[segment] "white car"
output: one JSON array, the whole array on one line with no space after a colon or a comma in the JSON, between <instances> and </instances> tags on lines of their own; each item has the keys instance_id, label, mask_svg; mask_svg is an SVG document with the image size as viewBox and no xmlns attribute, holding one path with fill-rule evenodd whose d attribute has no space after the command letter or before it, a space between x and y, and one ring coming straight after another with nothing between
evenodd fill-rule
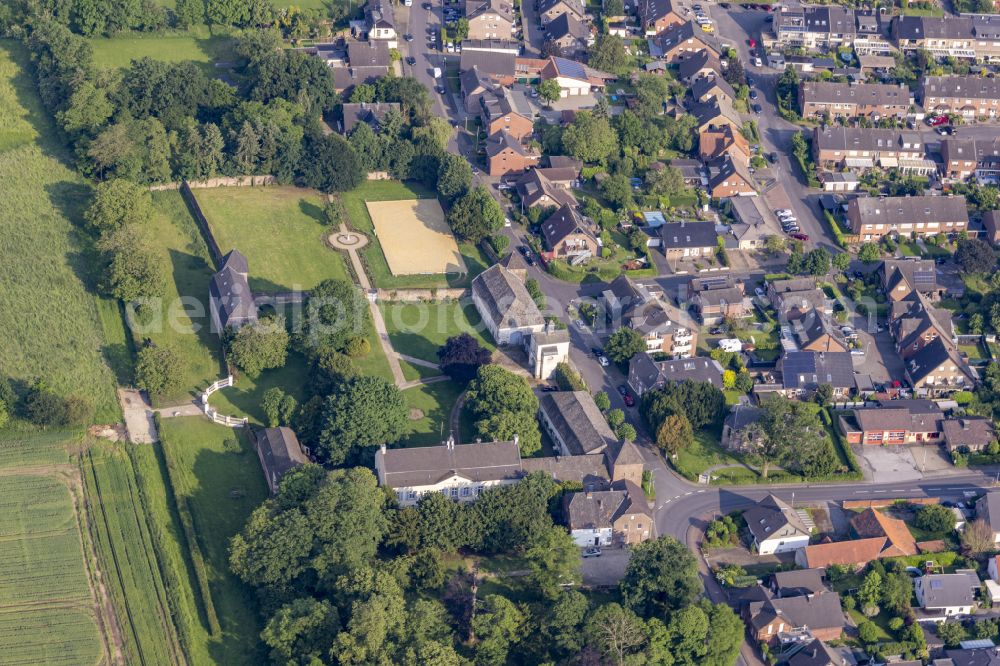
<instances>
[{"instance_id":1,"label":"white car","mask_svg":"<svg viewBox=\"0 0 1000 666\"><path fill-rule=\"evenodd\" d=\"M583 329L585 328L585 322L581 319L577 319L574 323L578 328Z\"/></svg>"},{"instance_id":2,"label":"white car","mask_svg":"<svg viewBox=\"0 0 1000 666\"><path fill-rule=\"evenodd\" d=\"M586 549L582 555L583 558L587 558L600 557L602 553L601 549L597 547L593 547Z\"/></svg>"},{"instance_id":3,"label":"white car","mask_svg":"<svg viewBox=\"0 0 1000 666\"><path fill-rule=\"evenodd\" d=\"M603 355L597 358L599 362L602 367L608 367L610 364L609 360Z\"/></svg>"},{"instance_id":4,"label":"white car","mask_svg":"<svg viewBox=\"0 0 1000 666\"><path fill-rule=\"evenodd\" d=\"M755 288L755 293L758 297L763 298L765 297L765 293L766 293L763 288L759 287Z\"/></svg>"},{"instance_id":5,"label":"white car","mask_svg":"<svg viewBox=\"0 0 1000 666\"><path fill-rule=\"evenodd\" d=\"M777 209L773 212L778 216L785 215L792 215L793 211L789 209Z\"/></svg>"},{"instance_id":6,"label":"white car","mask_svg":"<svg viewBox=\"0 0 1000 666\"><path fill-rule=\"evenodd\" d=\"M850 354L854 356L864 356L865 354L864 350L860 349L855 349L851 350Z\"/></svg>"}]
</instances>

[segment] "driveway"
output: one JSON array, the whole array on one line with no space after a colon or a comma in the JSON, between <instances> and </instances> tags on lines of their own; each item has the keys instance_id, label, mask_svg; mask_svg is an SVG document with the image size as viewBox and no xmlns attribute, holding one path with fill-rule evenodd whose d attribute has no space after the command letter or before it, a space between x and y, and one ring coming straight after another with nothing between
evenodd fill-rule
<instances>
[{"instance_id":1,"label":"driveway","mask_svg":"<svg viewBox=\"0 0 1000 666\"><path fill-rule=\"evenodd\" d=\"M867 468L866 473L872 483L902 482L923 479L923 473L919 470L911 452L909 448L904 446L869 446L861 448L861 456Z\"/></svg>"},{"instance_id":2,"label":"driveway","mask_svg":"<svg viewBox=\"0 0 1000 666\"><path fill-rule=\"evenodd\" d=\"M631 551L627 548L609 547L602 547L602 553L601 557L583 558L581 565L581 572L584 585L596 587L609 587L616 586L624 575L630 556Z\"/></svg>"},{"instance_id":3,"label":"driveway","mask_svg":"<svg viewBox=\"0 0 1000 666\"><path fill-rule=\"evenodd\" d=\"M118 388L118 394L130 442L135 443L149 444L154 442L158 439L153 418L153 411L141 392L136 390Z\"/></svg>"}]
</instances>

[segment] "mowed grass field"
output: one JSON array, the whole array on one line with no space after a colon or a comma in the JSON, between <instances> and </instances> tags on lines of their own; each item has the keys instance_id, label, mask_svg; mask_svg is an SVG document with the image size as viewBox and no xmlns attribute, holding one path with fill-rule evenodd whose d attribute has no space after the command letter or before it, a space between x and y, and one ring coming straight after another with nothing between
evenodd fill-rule
<instances>
[{"instance_id":1,"label":"mowed grass field","mask_svg":"<svg viewBox=\"0 0 1000 666\"><path fill-rule=\"evenodd\" d=\"M435 363L438 361L437 352L449 338L464 332L468 333L478 340L481 345L491 350L496 349L490 334L483 324L477 310L469 299L459 301L444 301L424 303L382 302L380 306L393 347L397 352Z\"/></svg>"},{"instance_id":2,"label":"mowed grass field","mask_svg":"<svg viewBox=\"0 0 1000 666\"><path fill-rule=\"evenodd\" d=\"M222 376L220 337L211 331L211 320L209 314L208 285L214 270L207 247L180 194L173 190L153 194L155 215L147 227L154 243L162 254L168 268L168 283L160 311L133 318L132 336L140 345L146 337L159 345L168 345L177 350L183 361L182 380L176 394L158 398L159 403L170 404L186 401L198 391ZM182 302L189 303L188 307L181 307Z\"/></svg>"},{"instance_id":3,"label":"mowed grass field","mask_svg":"<svg viewBox=\"0 0 1000 666\"><path fill-rule=\"evenodd\" d=\"M340 196L351 227L368 235L369 243L360 253L371 277L376 286L384 289L401 288L413 288L456 287L465 286L478 274L490 266L490 262L474 244L459 242L459 250L464 260L468 272L464 274L434 275L403 275L397 276L392 273L375 232L366 202L391 201L435 197L436 193L414 182L384 181L365 181L357 188Z\"/></svg>"},{"instance_id":4,"label":"mowed grass field","mask_svg":"<svg viewBox=\"0 0 1000 666\"><path fill-rule=\"evenodd\" d=\"M84 240L74 226L88 202L91 188L67 166L68 158L34 90L27 53L15 42L0 39L0 180L3 184L3 205L0 209L0 329L5 337L0 347L0 374L26 383L41 378L60 395L77 394L93 403L96 422L115 422L121 417L114 391L114 378L102 355L104 344L94 296L84 283L88 272Z\"/></svg>"},{"instance_id":5,"label":"mowed grass field","mask_svg":"<svg viewBox=\"0 0 1000 666\"><path fill-rule=\"evenodd\" d=\"M239 59L234 51L235 39L229 34L212 34L206 26L185 32L158 34L127 33L127 35L109 38L93 38L89 40L93 50L94 63L98 68L115 69L127 67L131 62L145 57L168 62L191 61L204 64L207 73L225 71L214 67L214 63L231 63Z\"/></svg>"},{"instance_id":6,"label":"mowed grass field","mask_svg":"<svg viewBox=\"0 0 1000 666\"><path fill-rule=\"evenodd\" d=\"M257 456L249 442L247 430L239 431L215 424L201 417L179 417L160 420L163 450L178 506L187 506L196 529L199 549L203 556L212 603L221 627L221 635L211 637L208 647L216 663L241 664L262 663L265 659L259 648L258 634L261 630L255 597L228 569L228 552L230 539L241 530L252 512L268 495L265 481ZM226 440L234 440L239 448L227 447Z\"/></svg>"},{"instance_id":7,"label":"mowed grass field","mask_svg":"<svg viewBox=\"0 0 1000 666\"><path fill-rule=\"evenodd\" d=\"M320 219L326 202L317 191L290 187L268 187L240 188L195 189L194 193L223 254L236 247L248 258L250 288L255 291L274 292L311 289L327 278L348 279L344 256L325 245L323 238L329 231Z\"/></svg>"}]
</instances>

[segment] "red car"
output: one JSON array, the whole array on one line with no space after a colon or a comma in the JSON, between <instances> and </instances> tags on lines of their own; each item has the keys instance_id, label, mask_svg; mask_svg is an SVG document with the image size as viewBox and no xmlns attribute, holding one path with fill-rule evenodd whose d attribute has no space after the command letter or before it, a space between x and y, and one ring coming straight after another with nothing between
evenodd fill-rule
<instances>
[{"instance_id":1,"label":"red car","mask_svg":"<svg viewBox=\"0 0 1000 666\"><path fill-rule=\"evenodd\" d=\"M748 40L748 44L751 49L756 48L757 44L756 40L752 38Z\"/></svg>"},{"instance_id":2,"label":"red car","mask_svg":"<svg viewBox=\"0 0 1000 666\"><path fill-rule=\"evenodd\" d=\"M929 118L927 122L932 127L936 127L947 124L949 120L948 116L944 115L940 115Z\"/></svg>"},{"instance_id":3,"label":"red car","mask_svg":"<svg viewBox=\"0 0 1000 666\"><path fill-rule=\"evenodd\" d=\"M796 233L791 235L791 237L797 240L804 241L808 241L810 237L806 234L802 233Z\"/></svg>"},{"instance_id":4,"label":"red car","mask_svg":"<svg viewBox=\"0 0 1000 666\"><path fill-rule=\"evenodd\" d=\"M632 407L635 403L634 399L631 395L627 393L623 395L623 401L627 407Z\"/></svg>"}]
</instances>

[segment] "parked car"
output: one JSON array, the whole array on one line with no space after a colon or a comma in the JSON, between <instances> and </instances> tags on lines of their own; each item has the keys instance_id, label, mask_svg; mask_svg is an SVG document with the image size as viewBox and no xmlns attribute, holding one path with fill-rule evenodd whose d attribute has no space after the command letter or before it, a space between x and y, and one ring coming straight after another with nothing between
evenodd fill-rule
<instances>
[{"instance_id":1,"label":"parked car","mask_svg":"<svg viewBox=\"0 0 1000 666\"><path fill-rule=\"evenodd\" d=\"M938 126L935 130L939 135L946 136L944 135L950 136L955 134L956 132L955 128L950 126Z\"/></svg>"},{"instance_id":2,"label":"parked car","mask_svg":"<svg viewBox=\"0 0 1000 666\"><path fill-rule=\"evenodd\" d=\"M950 120L948 116L944 115L930 116L926 121L928 125L932 127L936 127L942 125L948 124Z\"/></svg>"},{"instance_id":3,"label":"parked car","mask_svg":"<svg viewBox=\"0 0 1000 666\"><path fill-rule=\"evenodd\" d=\"M618 392L623 396L627 395L628 394L628 390L627 385L623 384L622 384L617 387Z\"/></svg>"},{"instance_id":4,"label":"parked car","mask_svg":"<svg viewBox=\"0 0 1000 666\"><path fill-rule=\"evenodd\" d=\"M635 403L634 398L630 394L626 393L623 397L624 404L628 407L633 407Z\"/></svg>"},{"instance_id":5,"label":"parked car","mask_svg":"<svg viewBox=\"0 0 1000 666\"><path fill-rule=\"evenodd\" d=\"M764 298L766 293L764 289L761 287L756 287L755 290L755 294L759 297Z\"/></svg>"},{"instance_id":6,"label":"parked car","mask_svg":"<svg viewBox=\"0 0 1000 666\"><path fill-rule=\"evenodd\" d=\"M807 234L801 233L794 233L790 236L796 240L805 241L809 241L809 237Z\"/></svg>"},{"instance_id":7,"label":"parked car","mask_svg":"<svg viewBox=\"0 0 1000 666\"><path fill-rule=\"evenodd\" d=\"M710 329L709 333L713 335L720 335L725 333L729 330L723 326L718 326Z\"/></svg>"},{"instance_id":8,"label":"parked car","mask_svg":"<svg viewBox=\"0 0 1000 666\"><path fill-rule=\"evenodd\" d=\"M610 364L609 360L603 355L598 357L599 364L603 367L608 367Z\"/></svg>"},{"instance_id":9,"label":"parked car","mask_svg":"<svg viewBox=\"0 0 1000 666\"><path fill-rule=\"evenodd\" d=\"M752 89L749 93L749 99L754 100L758 99L758 95L757 91Z\"/></svg>"},{"instance_id":10,"label":"parked car","mask_svg":"<svg viewBox=\"0 0 1000 666\"><path fill-rule=\"evenodd\" d=\"M746 78L747 85L751 87L755 86L755 81L752 77L748 76Z\"/></svg>"},{"instance_id":11,"label":"parked car","mask_svg":"<svg viewBox=\"0 0 1000 666\"><path fill-rule=\"evenodd\" d=\"M756 114L758 114L762 113L762 107L760 104L756 103L751 106L752 111Z\"/></svg>"},{"instance_id":12,"label":"parked car","mask_svg":"<svg viewBox=\"0 0 1000 666\"><path fill-rule=\"evenodd\" d=\"M603 349L599 347L592 347L591 350L592 354L596 357L603 355Z\"/></svg>"},{"instance_id":13,"label":"parked car","mask_svg":"<svg viewBox=\"0 0 1000 666\"><path fill-rule=\"evenodd\" d=\"M778 162L778 156L777 152L772 152L767 154L767 158L769 162L773 164Z\"/></svg>"},{"instance_id":14,"label":"parked car","mask_svg":"<svg viewBox=\"0 0 1000 666\"><path fill-rule=\"evenodd\" d=\"M410 56L411 57L407 57L406 61L408 65L412 66L416 64L416 60L414 57Z\"/></svg>"},{"instance_id":15,"label":"parked car","mask_svg":"<svg viewBox=\"0 0 1000 666\"><path fill-rule=\"evenodd\" d=\"M546 384L541 387L541 391L544 392L554 392L559 390L557 386L549 384Z\"/></svg>"},{"instance_id":16,"label":"parked car","mask_svg":"<svg viewBox=\"0 0 1000 666\"><path fill-rule=\"evenodd\" d=\"M407 33L403 36L405 41L410 42L414 39L412 34Z\"/></svg>"},{"instance_id":17,"label":"parked car","mask_svg":"<svg viewBox=\"0 0 1000 666\"><path fill-rule=\"evenodd\" d=\"M583 558L587 558L600 557L602 553L601 549L597 547L592 547L586 549L582 555Z\"/></svg>"},{"instance_id":18,"label":"parked car","mask_svg":"<svg viewBox=\"0 0 1000 666\"><path fill-rule=\"evenodd\" d=\"M748 39L748 44L751 49L756 48L757 44L756 40L752 38Z\"/></svg>"},{"instance_id":19,"label":"parked car","mask_svg":"<svg viewBox=\"0 0 1000 666\"><path fill-rule=\"evenodd\" d=\"M573 322L577 327L581 329L585 329L587 327L586 326L582 319L577 319Z\"/></svg>"}]
</instances>

